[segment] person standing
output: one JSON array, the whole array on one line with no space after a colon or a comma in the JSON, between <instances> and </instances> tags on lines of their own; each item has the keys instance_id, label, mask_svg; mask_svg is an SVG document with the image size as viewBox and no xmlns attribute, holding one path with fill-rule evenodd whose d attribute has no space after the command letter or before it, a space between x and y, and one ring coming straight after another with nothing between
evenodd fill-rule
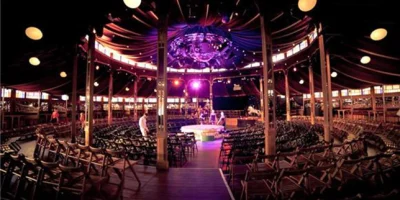
<instances>
[{"instance_id":1,"label":"person standing","mask_svg":"<svg viewBox=\"0 0 400 200\"><path fill-rule=\"evenodd\" d=\"M217 119L216 118L216 114L214 110L212 110L210 115L209 122L210 124L215 125Z\"/></svg>"},{"instance_id":2,"label":"person standing","mask_svg":"<svg viewBox=\"0 0 400 200\"><path fill-rule=\"evenodd\" d=\"M59 123L59 115L57 107L56 109L55 107L51 116L51 123Z\"/></svg>"},{"instance_id":3,"label":"person standing","mask_svg":"<svg viewBox=\"0 0 400 200\"><path fill-rule=\"evenodd\" d=\"M147 126L147 113L144 113L142 117L140 117L139 122L140 132L141 130L142 136L147 137L147 136L149 132L149 130Z\"/></svg>"},{"instance_id":4,"label":"person standing","mask_svg":"<svg viewBox=\"0 0 400 200\"><path fill-rule=\"evenodd\" d=\"M221 112L220 118L217 124L220 124L221 122L221 124L224 128L225 130L226 122L225 117L223 112Z\"/></svg>"}]
</instances>

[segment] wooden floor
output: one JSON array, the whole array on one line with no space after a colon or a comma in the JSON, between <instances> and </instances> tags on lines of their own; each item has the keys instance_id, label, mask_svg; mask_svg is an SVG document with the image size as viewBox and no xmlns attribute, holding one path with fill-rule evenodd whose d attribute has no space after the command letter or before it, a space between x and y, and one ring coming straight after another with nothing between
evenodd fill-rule
<instances>
[{"instance_id":1,"label":"wooden floor","mask_svg":"<svg viewBox=\"0 0 400 200\"><path fill-rule=\"evenodd\" d=\"M229 192L223 180L219 169L186 168L170 168L168 172L157 172L155 167L136 166L135 169L143 185L138 189L138 184L131 173L127 173L125 186L123 190L123 199L136 199L157 200L166 199L183 200L196 199L213 200L211 199L220 200L227 200L231 199ZM117 179L111 179L112 182Z\"/></svg>"}]
</instances>

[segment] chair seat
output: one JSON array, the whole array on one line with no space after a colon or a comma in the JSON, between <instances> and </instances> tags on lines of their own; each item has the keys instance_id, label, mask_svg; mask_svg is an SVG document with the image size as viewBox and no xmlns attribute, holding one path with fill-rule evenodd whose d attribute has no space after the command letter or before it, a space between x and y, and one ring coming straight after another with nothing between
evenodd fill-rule
<instances>
[{"instance_id":1,"label":"chair seat","mask_svg":"<svg viewBox=\"0 0 400 200\"><path fill-rule=\"evenodd\" d=\"M135 160L129 160L129 163L125 163L125 167L124 169L124 164L125 160L121 159L119 160L114 161L112 164L109 165L109 166L116 169L121 169L119 170L125 169L130 167L129 164L130 162L130 165L135 165L139 162Z\"/></svg>"},{"instance_id":2,"label":"chair seat","mask_svg":"<svg viewBox=\"0 0 400 200\"><path fill-rule=\"evenodd\" d=\"M274 194L270 187L267 185L265 181L261 180L253 180L255 181L251 181L247 182L247 191L249 196L255 195L259 196L264 195L270 195ZM242 180L242 184L244 184L243 182Z\"/></svg>"}]
</instances>

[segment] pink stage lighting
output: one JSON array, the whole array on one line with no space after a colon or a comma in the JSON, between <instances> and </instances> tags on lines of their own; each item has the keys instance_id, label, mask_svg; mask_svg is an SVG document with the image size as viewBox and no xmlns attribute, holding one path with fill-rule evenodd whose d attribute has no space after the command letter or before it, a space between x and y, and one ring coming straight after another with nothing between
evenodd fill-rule
<instances>
[{"instance_id":1,"label":"pink stage lighting","mask_svg":"<svg viewBox=\"0 0 400 200\"><path fill-rule=\"evenodd\" d=\"M195 89L199 89L200 87L200 82L199 81L195 81L192 85L193 88Z\"/></svg>"}]
</instances>

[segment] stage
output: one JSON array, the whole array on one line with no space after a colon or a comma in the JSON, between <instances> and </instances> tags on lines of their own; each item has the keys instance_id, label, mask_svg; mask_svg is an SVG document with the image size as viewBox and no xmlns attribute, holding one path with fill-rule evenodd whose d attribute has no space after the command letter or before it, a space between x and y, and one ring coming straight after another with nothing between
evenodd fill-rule
<instances>
[{"instance_id":1,"label":"stage","mask_svg":"<svg viewBox=\"0 0 400 200\"><path fill-rule=\"evenodd\" d=\"M237 119L237 126L240 127L249 127L254 126L259 119L259 117L243 117L245 118L241 118Z\"/></svg>"},{"instance_id":2,"label":"stage","mask_svg":"<svg viewBox=\"0 0 400 200\"><path fill-rule=\"evenodd\" d=\"M181 131L186 133L189 132L193 132L195 135L196 140L203 141L212 141L214 140L216 135L222 130L224 130L224 127L220 125L187 125L189 126L185 126L181 127Z\"/></svg>"}]
</instances>

